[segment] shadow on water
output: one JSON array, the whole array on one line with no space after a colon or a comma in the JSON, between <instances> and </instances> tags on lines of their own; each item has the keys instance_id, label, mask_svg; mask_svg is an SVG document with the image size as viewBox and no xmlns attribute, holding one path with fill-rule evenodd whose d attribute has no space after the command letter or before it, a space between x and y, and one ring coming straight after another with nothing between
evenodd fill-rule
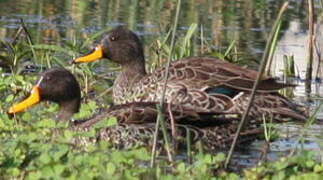
<instances>
[{"instance_id":1,"label":"shadow on water","mask_svg":"<svg viewBox=\"0 0 323 180\"><path fill-rule=\"evenodd\" d=\"M45 1L39 0L11 0L0 2L0 7L5 7L0 12L0 37L9 40L13 37L19 26L19 19L23 18L36 43L59 44L73 40L74 36L84 37L105 28L110 28L120 24L126 24L140 35L146 45L147 56L150 57L153 51L149 48L158 35L164 36L172 21L175 6L174 2L154 0L135 1L125 0L80 1L54 0ZM232 0L204 1L183 1L179 25L180 29L179 34L184 31L193 23L198 23L198 34L202 33L213 49L221 51L227 47L234 39L237 43L237 52L243 52L249 62L259 61L264 48L268 33L283 1L259 1L253 0L236 2ZM306 41L307 37L305 7L304 1L292 0L282 27L283 31L279 39L273 67L275 76L282 77L283 55L293 55L296 63L297 74L300 79L294 93L294 99L301 104L310 105L313 110L322 102L323 92L323 85L319 80L313 83L312 92L309 96L305 94L304 84L301 80L304 76L306 53ZM275 160L287 154L292 150L301 145L295 140L304 126L293 124L286 124L278 127L279 138L271 142L268 159ZM244 166L250 166L256 163L264 142L258 141L251 144L246 151L236 153L234 162ZM322 137L323 125L311 125L305 136L304 149L314 150L321 153L322 142L318 140ZM198 35L193 38L194 43L193 48L194 55L199 55L201 40ZM323 119L323 111L318 113L318 118ZM322 79L323 70L322 66L316 72L320 72ZM323 43L317 45L323 53ZM317 42L323 42L323 35L320 34L321 41ZM319 66L316 62L314 69Z\"/></svg>"}]
</instances>

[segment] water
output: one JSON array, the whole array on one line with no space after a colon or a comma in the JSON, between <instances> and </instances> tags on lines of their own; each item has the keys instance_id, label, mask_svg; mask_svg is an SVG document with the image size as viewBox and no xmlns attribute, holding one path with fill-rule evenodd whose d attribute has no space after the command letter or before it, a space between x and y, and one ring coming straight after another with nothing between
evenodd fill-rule
<instances>
[{"instance_id":1,"label":"water","mask_svg":"<svg viewBox=\"0 0 323 180\"><path fill-rule=\"evenodd\" d=\"M144 40L148 58L151 51L150 46L158 35L163 34L173 21L176 5L173 1L153 0L112 0L90 1L82 0L78 1L72 0L10 0L0 2L1 9L0 14L0 39L12 40L20 24L19 18L23 18L29 31L34 39L35 43L58 44L65 40L70 41L76 36L82 37L108 27L112 27L122 24L126 24ZM243 1L229 0L192 0L183 2L179 19L179 36L193 23L198 23L199 31L194 39L194 47L196 53L200 47L199 34L203 31L203 35L213 49L218 50L225 50L232 41L236 39L237 51L242 53L250 63L261 59L267 37L283 1L266 0L262 1L250 0ZM317 81L313 82L311 95L306 94L303 81L305 68L307 34L306 15L306 4L301 0L293 0L288 8L282 27L282 33L278 42L278 48L275 53L273 67L273 74L278 77L282 76L283 63L282 59L283 55L293 55L296 63L299 86L294 89L295 100L300 103L310 105L313 110L322 102L323 86L320 82L323 72L323 67L319 68L316 59L314 65L314 78L318 72ZM270 150L268 157L273 160L285 155L291 150L298 146L297 135L303 130L303 126L292 124L279 126L280 138L271 143ZM322 125L312 125L305 136L306 142L305 149L321 152L320 141ZM262 146L263 142L254 142L250 147L250 151L235 156L240 156L240 163L248 165L254 164ZM322 31L318 31L318 46L319 52L323 52L323 39ZM318 17L317 26L322 26L322 21ZM323 109L318 114L319 118L323 119Z\"/></svg>"}]
</instances>

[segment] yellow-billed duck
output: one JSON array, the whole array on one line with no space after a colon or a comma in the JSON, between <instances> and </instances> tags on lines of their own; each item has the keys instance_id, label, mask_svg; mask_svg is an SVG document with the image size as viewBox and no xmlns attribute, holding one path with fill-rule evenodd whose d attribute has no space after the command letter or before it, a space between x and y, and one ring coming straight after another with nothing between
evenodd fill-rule
<instances>
[{"instance_id":1,"label":"yellow-billed duck","mask_svg":"<svg viewBox=\"0 0 323 180\"><path fill-rule=\"evenodd\" d=\"M101 129L95 138L90 139L95 141L100 139L109 141L120 147L129 147L141 145L151 145L152 143L155 126L154 123L157 117L156 102L138 102L119 105L116 105L108 109L104 109L98 114L92 118L84 121L77 121L71 124L73 129L86 131L92 128L96 123L109 117L117 117L118 121L117 125ZM32 89L30 95L24 100L16 104L9 108L8 113L15 114L42 101L51 101L59 104L59 110L57 118L60 120L70 120L72 115L79 111L81 99L79 85L72 73L62 68L54 68L48 70L41 74L36 84ZM232 140L238 125L239 120L229 119L213 119L206 113L200 112L177 105L174 105L170 110L172 115L179 124L175 124L177 135L176 139L179 139L181 144L185 144L187 131L190 130L193 144L200 140L209 150L227 147ZM242 142L253 140L262 132L257 123L248 126L248 128L242 132ZM169 119L170 115L168 111L165 118ZM167 131L171 131L170 125L167 125ZM77 142L83 141L81 137Z\"/></svg>"},{"instance_id":2,"label":"yellow-billed duck","mask_svg":"<svg viewBox=\"0 0 323 180\"><path fill-rule=\"evenodd\" d=\"M179 104L196 110L218 114L242 114L245 110L253 84L254 83L258 72L253 70L244 68L212 57L190 57L171 62L169 69L169 77L165 97L167 103ZM101 41L91 53L73 60L73 63L91 62L98 59L105 58L120 65L122 70L114 82L113 89L113 100L115 104L122 104L132 102L158 102L162 94L162 88L164 84L165 73L166 67L159 68L150 74L147 74L145 68L145 61L142 43L135 33L123 27L119 26L108 33ZM280 120L286 117L302 120L306 120L307 116L302 107L297 105L279 94L278 90L293 85L276 82L272 77L264 76L259 84L257 92L251 109L249 115L255 118L261 117L265 114L272 115L275 119Z\"/></svg>"}]
</instances>

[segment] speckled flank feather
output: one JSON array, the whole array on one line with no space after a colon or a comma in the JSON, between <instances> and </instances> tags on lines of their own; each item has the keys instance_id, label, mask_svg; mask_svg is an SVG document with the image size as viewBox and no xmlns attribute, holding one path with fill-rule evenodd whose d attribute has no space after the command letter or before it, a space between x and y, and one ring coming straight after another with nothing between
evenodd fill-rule
<instances>
[{"instance_id":1,"label":"speckled flank feather","mask_svg":"<svg viewBox=\"0 0 323 180\"><path fill-rule=\"evenodd\" d=\"M256 77L256 71L245 69L235 65L219 60L212 58L198 58L196 57L183 60L176 61L171 64L170 69L169 79L165 96L168 103L177 104L202 112L207 112L217 114L242 114L245 110L248 97ZM114 103L121 104L132 102L158 102L161 97L165 68L159 68L151 74L145 76L136 83L129 83L131 80L121 74L115 82L113 91ZM272 114L276 117L282 116L305 120L307 115L301 113L297 108L293 108L294 104L282 96L278 95L277 91L282 88L293 85L277 83L273 78L265 77L260 83L258 91L250 114L254 117L262 116L262 114ZM232 97L224 93L211 92L217 88L223 88L234 91ZM289 114L279 110L280 109L288 110Z\"/></svg>"},{"instance_id":2,"label":"speckled flank feather","mask_svg":"<svg viewBox=\"0 0 323 180\"><path fill-rule=\"evenodd\" d=\"M117 105L110 107L112 108L102 110L89 120L81 125L83 127L89 127L106 117L116 117L119 123L138 124L150 123L155 122L158 114L156 106L158 104L154 102L136 102L134 103L129 103L121 105ZM173 104L165 104L165 109L167 109L165 115L168 120L172 116L176 123L187 124L191 124L197 121L202 121L216 123L221 123L221 121L216 119L221 119L216 117L211 113L206 112L202 111L198 111L189 107ZM230 119L227 120L230 121Z\"/></svg>"},{"instance_id":3,"label":"speckled flank feather","mask_svg":"<svg viewBox=\"0 0 323 180\"><path fill-rule=\"evenodd\" d=\"M74 140L80 143L84 144L96 142L98 140L105 140L111 142L116 146L122 148L128 148L136 146L151 146L152 144L155 128L155 122L158 113L156 109L156 103L148 102L144 102L142 103L130 103L121 105L117 105L109 109L103 110L94 117L87 121L83 122L75 122L73 128L82 131L88 131L99 121L107 117L117 117L118 121L118 124L114 126L98 130L98 131L94 138L87 138L79 137ZM177 135L175 138L177 143L184 146L187 142L186 141L187 131L190 131L191 137L190 135L193 146L196 142L201 141L206 149L211 150L216 150L228 147L232 140L238 126L239 120L231 118L227 118L223 119L211 116L204 113L199 113L191 109L187 109L179 106L174 106L171 110L166 113L166 120L170 121L170 113L172 113L176 122L175 127L176 127ZM241 134L240 143L243 143L254 140L263 132L259 122L253 120L245 129ZM168 122L167 129L171 135L171 129Z\"/></svg>"},{"instance_id":4,"label":"speckled flank feather","mask_svg":"<svg viewBox=\"0 0 323 180\"><path fill-rule=\"evenodd\" d=\"M75 143L80 144L89 144L94 143L100 140L104 140L113 143L114 146L120 148L131 148L141 146L146 146L151 147L153 143L153 139L155 128L155 123L135 124L129 124L121 123L114 126L102 129L100 129L94 137L78 137L74 139ZM181 147L186 147L187 141L187 132L189 131L190 135L190 139L193 147L194 148L197 142L201 142L204 148L209 151L219 150L228 148L232 142L235 133L238 125L238 121L234 121L234 122L226 124L216 126L200 128L194 126L188 125L184 125L176 124L175 128L178 136L172 138L177 145ZM248 129L243 131L240 136L239 144L247 143L252 141L258 138L264 130L256 125L251 125ZM91 127L85 127L77 126L73 127L81 131L88 131ZM170 135L171 133L171 128L167 125L167 129ZM164 143L159 139L158 143L162 145Z\"/></svg>"}]
</instances>

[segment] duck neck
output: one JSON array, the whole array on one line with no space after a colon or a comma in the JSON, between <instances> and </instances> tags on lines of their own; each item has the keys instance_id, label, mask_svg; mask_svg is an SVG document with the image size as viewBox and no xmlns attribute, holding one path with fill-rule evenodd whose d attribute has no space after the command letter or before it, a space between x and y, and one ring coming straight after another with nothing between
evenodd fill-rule
<instances>
[{"instance_id":1,"label":"duck neck","mask_svg":"<svg viewBox=\"0 0 323 180\"><path fill-rule=\"evenodd\" d=\"M138 59L127 62L127 64L122 65L122 74L128 77L129 80L134 79L138 77L142 77L146 75L145 65L145 61L143 57L138 58Z\"/></svg>"},{"instance_id":2,"label":"duck neck","mask_svg":"<svg viewBox=\"0 0 323 180\"><path fill-rule=\"evenodd\" d=\"M120 86L123 86L128 87L133 85L138 82L142 78L146 75L145 66L144 60L137 60L135 61L131 61L124 65L122 65L122 71L118 76L115 82L117 84Z\"/></svg>"},{"instance_id":3,"label":"duck neck","mask_svg":"<svg viewBox=\"0 0 323 180\"><path fill-rule=\"evenodd\" d=\"M114 82L113 90L114 102L114 103L118 104L122 102L121 100L130 95L129 93L133 87L136 87L136 83L137 83L146 75L144 59L139 61L131 61L134 63L128 63L124 65L121 66L122 70L120 74L119 74Z\"/></svg>"},{"instance_id":4,"label":"duck neck","mask_svg":"<svg viewBox=\"0 0 323 180\"><path fill-rule=\"evenodd\" d=\"M80 100L78 99L72 99L74 100L64 101L60 102L59 105L59 112L57 116L58 119L62 121L70 121L73 114L78 112L80 107Z\"/></svg>"}]
</instances>

